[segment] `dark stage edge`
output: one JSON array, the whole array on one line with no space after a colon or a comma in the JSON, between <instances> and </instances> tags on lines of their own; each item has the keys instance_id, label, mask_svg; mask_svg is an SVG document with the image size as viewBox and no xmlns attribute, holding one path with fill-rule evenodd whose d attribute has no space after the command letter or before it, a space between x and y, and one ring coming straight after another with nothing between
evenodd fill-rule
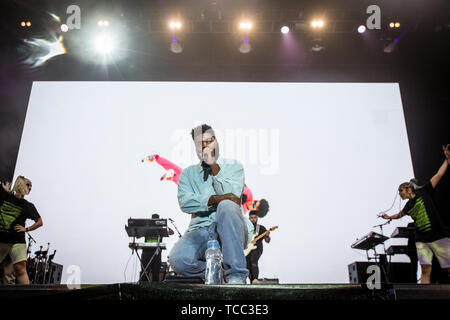
<instances>
[{"instance_id":1,"label":"dark stage edge","mask_svg":"<svg viewBox=\"0 0 450 320\"><path fill-rule=\"evenodd\" d=\"M0 300L30 300L37 301L41 300L80 301L155 301L159 300L210 301L226 300L243 301L281 301L285 300L310 301L362 301L385 300L391 301L400 300L406 301L419 300L450 300L450 285L389 284L378 290L369 290L364 285L354 284L289 284L267 285L231 285L209 286L198 284L164 283L121 283L119 284L91 285L82 285L77 289L70 289L65 285L0 286Z\"/></svg>"}]
</instances>

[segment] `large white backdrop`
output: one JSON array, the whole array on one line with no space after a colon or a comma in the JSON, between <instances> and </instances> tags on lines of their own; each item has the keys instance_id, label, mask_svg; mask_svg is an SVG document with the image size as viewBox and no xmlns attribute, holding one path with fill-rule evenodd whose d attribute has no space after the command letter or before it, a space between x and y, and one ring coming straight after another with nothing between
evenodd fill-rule
<instances>
[{"instance_id":1,"label":"large white backdrop","mask_svg":"<svg viewBox=\"0 0 450 320\"><path fill-rule=\"evenodd\" d=\"M43 218L44 226L31 234L41 246L51 242L50 251L57 250L55 261L64 265L63 283L69 278L70 265L81 270L81 283L110 283L136 281L140 266L128 247L129 239L124 228L129 217L149 217L154 213L174 220L183 234L191 217L179 210L176 196L177 188L173 182L160 180L164 170L155 163L140 163L143 157L156 152L184 168L198 162L190 135L191 128L201 123L209 123L216 131L222 157L237 158L244 164L246 184L252 189L255 198L267 198L270 204L270 213L259 222L267 227L280 226L271 234L272 242L264 245L264 252L260 260L260 277L279 278L280 283L348 283L347 265L355 261L365 261L365 252L350 249L350 245L358 238L371 231L380 231L374 225L385 222L377 218L377 213L390 207L395 197L397 186L413 177L413 172L399 88L397 83L279 83L163 82L35 82L33 85L14 176L24 175L33 181L33 189L27 200L34 203ZM390 235L396 226L404 226L411 220L407 217L385 226L385 234ZM177 239L177 235L163 239L170 250L162 252L164 261ZM407 243L405 239L387 241L387 245ZM400 202L398 198L391 213L399 210ZM40 249L33 245L32 251Z\"/></svg>"}]
</instances>

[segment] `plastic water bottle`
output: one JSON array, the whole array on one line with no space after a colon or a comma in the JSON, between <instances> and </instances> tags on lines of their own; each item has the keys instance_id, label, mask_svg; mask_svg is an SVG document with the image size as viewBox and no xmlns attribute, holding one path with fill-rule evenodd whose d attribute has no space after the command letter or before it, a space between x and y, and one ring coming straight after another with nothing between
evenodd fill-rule
<instances>
[{"instance_id":1,"label":"plastic water bottle","mask_svg":"<svg viewBox=\"0 0 450 320\"><path fill-rule=\"evenodd\" d=\"M220 246L217 240L210 240L207 244L207 249L205 253L206 261L205 280L205 284L210 285L215 285L222 284L222 255Z\"/></svg>"}]
</instances>

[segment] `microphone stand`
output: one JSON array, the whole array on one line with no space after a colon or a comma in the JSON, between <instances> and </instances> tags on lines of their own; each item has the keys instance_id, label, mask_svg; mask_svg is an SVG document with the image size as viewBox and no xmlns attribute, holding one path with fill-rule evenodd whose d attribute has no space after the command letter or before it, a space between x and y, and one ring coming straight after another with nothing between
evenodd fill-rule
<instances>
[{"instance_id":1,"label":"microphone stand","mask_svg":"<svg viewBox=\"0 0 450 320\"><path fill-rule=\"evenodd\" d=\"M385 276L386 282L390 282L389 281L388 275L390 274L390 267L388 263L387 264L386 253L385 243L383 241L383 244L384 254L380 254L379 257L380 255L379 263L383 271ZM389 225L392 220L393 219L389 219L388 221L384 223L379 225L373 226L373 228L379 227L380 229L381 235L383 235L384 237L383 230L383 226L387 225L388 223ZM386 269L385 267L386 265Z\"/></svg>"},{"instance_id":2,"label":"microphone stand","mask_svg":"<svg viewBox=\"0 0 450 320\"><path fill-rule=\"evenodd\" d=\"M172 224L176 230L179 235L179 238L183 237L182 236L175 224L174 221L174 219L173 221L170 217L169 220Z\"/></svg>"},{"instance_id":3,"label":"microphone stand","mask_svg":"<svg viewBox=\"0 0 450 320\"><path fill-rule=\"evenodd\" d=\"M36 242L32 236L28 233L27 232L28 240L27 255L27 261L30 258L31 250L30 250L32 243L33 240L36 244Z\"/></svg>"}]
</instances>

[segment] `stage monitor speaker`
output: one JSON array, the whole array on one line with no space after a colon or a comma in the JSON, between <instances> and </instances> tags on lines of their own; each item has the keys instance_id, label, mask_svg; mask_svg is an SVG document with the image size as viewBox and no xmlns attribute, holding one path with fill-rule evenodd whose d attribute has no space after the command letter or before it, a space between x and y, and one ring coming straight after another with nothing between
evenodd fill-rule
<instances>
[{"instance_id":1,"label":"stage monitor speaker","mask_svg":"<svg viewBox=\"0 0 450 320\"><path fill-rule=\"evenodd\" d=\"M63 269L63 265L62 265L55 263L51 263L48 274L49 279L45 279L47 280L46 283L51 284L60 284L61 282L62 275Z\"/></svg>"},{"instance_id":2,"label":"stage monitor speaker","mask_svg":"<svg viewBox=\"0 0 450 320\"><path fill-rule=\"evenodd\" d=\"M381 282L386 282L386 276L387 274L390 283L417 283L417 280L415 276L411 274L411 264L409 263L394 262L394 263L387 264L386 273L382 272L381 275ZM350 283L366 283L367 280L371 273L367 274L367 268L372 265L377 265L373 262L355 262L349 265L348 264L349 279Z\"/></svg>"}]
</instances>

